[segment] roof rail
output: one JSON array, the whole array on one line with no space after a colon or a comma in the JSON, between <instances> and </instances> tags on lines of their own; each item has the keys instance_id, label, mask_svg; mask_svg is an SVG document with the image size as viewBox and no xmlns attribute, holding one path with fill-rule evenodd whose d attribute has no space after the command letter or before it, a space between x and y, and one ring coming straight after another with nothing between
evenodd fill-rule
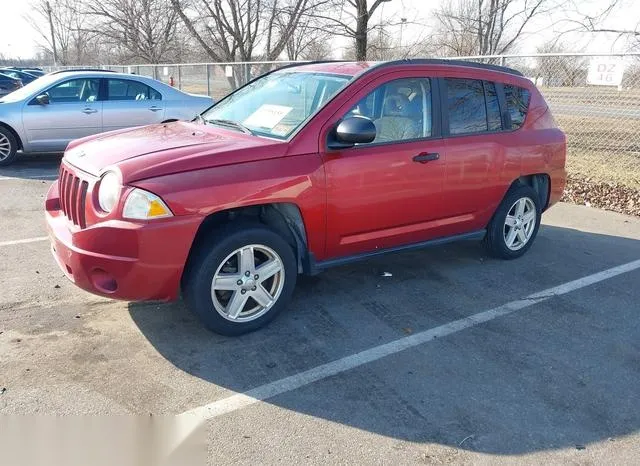
<instances>
[{"instance_id":1,"label":"roof rail","mask_svg":"<svg viewBox=\"0 0 640 466\"><path fill-rule=\"evenodd\" d=\"M404 64L433 65L451 65L471 68L492 70L522 77L524 76L520 71L500 65L490 64L461 60L451 59L440 59L435 58L431 59L405 59L383 62L373 68L395 65Z\"/></svg>"},{"instance_id":2,"label":"roof rail","mask_svg":"<svg viewBox=\"0 0 640 466\"><path fill-rule=\"evenodd\" d=\"M104 72L115 73L115 71L111 70L96 68L78 68L74 69L70 69L60 70L54 71L48 74L57 74L69 72Z\"/></svg>"}]
</instances>

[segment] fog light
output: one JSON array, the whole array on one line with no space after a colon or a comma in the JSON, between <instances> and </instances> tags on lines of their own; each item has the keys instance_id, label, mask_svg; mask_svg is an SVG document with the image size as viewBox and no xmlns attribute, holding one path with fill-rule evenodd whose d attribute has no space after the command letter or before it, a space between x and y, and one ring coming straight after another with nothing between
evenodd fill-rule
<instances>
[{"instance_id":1,"label":"fog light","mask_svg":"<svg viewBox=\"0 0 640 466\"><path fill-rule=\"evenodd\" d=\"M91 271L90 276L91 281L94 287L100 291L104 293L113 293L117 290L118 286L116 280L108 273L102 269L96 268Z\"/></svg>"}]
</instances>

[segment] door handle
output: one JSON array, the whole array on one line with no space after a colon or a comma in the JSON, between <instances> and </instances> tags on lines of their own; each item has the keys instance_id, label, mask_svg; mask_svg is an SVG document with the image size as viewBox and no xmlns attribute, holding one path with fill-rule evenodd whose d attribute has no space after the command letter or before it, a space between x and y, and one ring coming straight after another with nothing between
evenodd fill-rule
<instances>
[{"instance_id":1,"label":"door handle","mask_svg":"<svg viewBox=\"0 0 640 466\"><path fill-rule=\"evenodd\" d=\"M86 108L81 111L86 114L90 114L97 113L98 111L98 110L91 108Z\"/></svg>"},{"instance_id":2,"label":"door handle","mask_svg":"<svg viewBox=\"0 0 640 466\"><path fill-rule=\"evenodd\" d=\"M413 159L414 162L423 163L423 164L428 162L437 160L440 158L439 153L421 153L421 154L414 156Z\"/></svg>"},{"instance_id":3,"label":"door handle","mask_svg":"<svg viewBox=\"0 0 640 466\"><path fill-rule=\"evenodd\" d=\"M155 112L162 110L162 108L154 106L149 108L150 111Z\"/></svg>"}]
</instances>

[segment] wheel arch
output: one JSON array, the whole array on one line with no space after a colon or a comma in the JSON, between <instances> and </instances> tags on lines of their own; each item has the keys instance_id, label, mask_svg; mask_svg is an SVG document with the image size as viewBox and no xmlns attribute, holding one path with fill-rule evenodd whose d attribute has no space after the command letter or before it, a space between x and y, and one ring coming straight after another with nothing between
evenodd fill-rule
<instances>
[{"instance_id":1,"label":"wheel arch","mask_svg":"<svg viewBox=\"0 0 640 466\"><path fill-rule=\"evenodd\" d=\"M513 181L509 188L509 190L518 185L527 185L534 189L538 194L538 200L543 212L547 209L549 205L551 185L550 176L545 173L534 173L536 174L521 175L520 177Z\"/></svg>"},{"instance_id":2,"label":"wheel arch","mask_svg":"<svg viewBox=\"0 0 640 466\"><path fill-rule=\"evenodd\" d=\"M15 138L18 145L18 150L22 150L24 148L23 143L20 137L15 129L7 123L0 121L0 127L2 127L8 130L14 137Z\"/></svg>"},{"instance_id":3,"label":"wheel arch","mask_svg":"<svg viewBox=\"0 0 640 466\"><path fill-rule=\"evenodd\" d=\"M260 204L219 211L211 214L204 218L197 231L192 244L187 261L186 273L190 259L202 247L206 244L206 240L210 237L212 233L223 226L233 222L260 223L269 227L282 236L291 246L296 257L298 273L309 273L310 265L307 233L301 209L294 203L279 202Z\"/></svg>"}]
</instances>

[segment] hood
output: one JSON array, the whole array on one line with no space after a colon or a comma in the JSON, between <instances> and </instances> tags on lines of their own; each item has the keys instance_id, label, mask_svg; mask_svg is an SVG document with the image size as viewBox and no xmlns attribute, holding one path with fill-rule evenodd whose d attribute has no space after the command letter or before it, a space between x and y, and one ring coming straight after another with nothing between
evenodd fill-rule
<instances>
[{"instance_id":1,"label":"hood","mask_svg":"<svg viewBox=\"0 0 640 466\"><path fill-rule=\"evenodd\" d=\"M71 142L64 156L66 162L94 176L100 176L103 172L116 167L120 170L124 183L168 174L260 159L284 156L287 146L285 142L245 134L208 125L180 121L170 123L113 131Z\"/></svg>"}]
</instances>

